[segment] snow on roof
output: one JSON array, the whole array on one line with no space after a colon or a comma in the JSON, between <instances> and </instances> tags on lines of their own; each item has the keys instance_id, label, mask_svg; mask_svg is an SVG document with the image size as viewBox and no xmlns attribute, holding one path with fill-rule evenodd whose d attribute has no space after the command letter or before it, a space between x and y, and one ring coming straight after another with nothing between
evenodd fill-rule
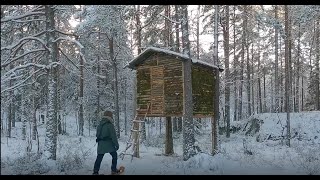
<instances>
[{"instance_id":1,"label":"snow on roof","mask_svg":"<svg viewBox=\"0 0 320 180\"><path fill-rule=\"evenodd\" d=\"M149 47L147 48L135 58L129 62L128 63L125 67L128 67L132 69L135 69L135 65L142 63L146 58L154 52L159 52L174 56L179 57L179 59L184 60L191 59L192 61L192 63L196 63L204 65L210 67L215 68L219 68L216 66L203 61L196 59L189 58L187 55L164 49L155 47Z\"/></svg>"}]
</instances>

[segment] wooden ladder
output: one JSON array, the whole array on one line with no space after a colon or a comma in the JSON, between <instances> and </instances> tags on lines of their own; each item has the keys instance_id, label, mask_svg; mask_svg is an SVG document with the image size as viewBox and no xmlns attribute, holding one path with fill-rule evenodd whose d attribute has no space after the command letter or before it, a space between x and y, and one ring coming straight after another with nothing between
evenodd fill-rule
<instances>
[{"instance_id":1,"label":"wooden ladder","mask_svg":"<svg viewBox=\"0 0 320 180\"><path fill-rule=\"evenodd\" d=\"M124 151L120 153L119 157L123 160L125 155L130 155L131 157L131 162L133 159L133 157L135 157L139 158L139 152L140 136L141 128L140 124L145 122L146 117L148 113L150 105L148 103L147 108L148 109L137 109L137 112L135 117L133 121L132 122L132 126L130 135L128 140L126 143L126 147ZM126 151L131 147L131 151L130 153Z\"/></svg>"}]
</instances>

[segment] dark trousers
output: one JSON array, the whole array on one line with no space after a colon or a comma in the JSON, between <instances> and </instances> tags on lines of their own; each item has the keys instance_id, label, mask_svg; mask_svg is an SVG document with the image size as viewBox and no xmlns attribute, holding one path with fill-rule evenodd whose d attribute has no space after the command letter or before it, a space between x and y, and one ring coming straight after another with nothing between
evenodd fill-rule
<instances>
[{"instance_id":1,"label":"dark trousers","mask_svg":"<svg viewBox=\"0 0 320 180\"><path fill-rule=\"evenodd\" d=\"M98 173L100 169L101 162L104 156L104 154L98 154L94 165L94 173ZM116 151L114 152L110 152L111 157L112 155L112 160L111 171L116 172L117 168L116 170L117 164L117 153Z\"/></svg>"}]
</instances>

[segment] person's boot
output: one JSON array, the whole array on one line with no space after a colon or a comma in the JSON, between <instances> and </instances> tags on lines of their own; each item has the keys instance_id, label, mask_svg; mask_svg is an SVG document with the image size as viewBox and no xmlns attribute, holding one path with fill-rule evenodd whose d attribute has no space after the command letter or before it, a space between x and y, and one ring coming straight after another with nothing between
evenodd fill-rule
<instances>
[{"instance_id":1,"label":"person's boot","mask_svg":"<svg viewBox=\"0 0 320 180\"><path fill-rule=\"evenodd\" d=\"M93 172L92 176L93 175L99 175L99 173L97 172Z\"/></svg>"},{"instance_id":2,"label":"person's boot","mask_svg":"<svg viewBox=\"0 0 320 180\"><path fill-rule=\"evenodd\" d=\"M120 173L120 170L118 169L115 170L117 171L112 171L111 173L112 175L116 175Z\"/></svg>"}]
</instances>

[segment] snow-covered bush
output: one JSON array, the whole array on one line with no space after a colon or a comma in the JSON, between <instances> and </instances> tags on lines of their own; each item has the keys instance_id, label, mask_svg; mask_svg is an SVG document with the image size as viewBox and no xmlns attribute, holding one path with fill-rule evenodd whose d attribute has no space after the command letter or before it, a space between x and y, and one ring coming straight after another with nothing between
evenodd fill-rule
<instances>
[{"instance_id":1,"label":"snow-covered bush","mask_svg":"<svg viewBox=\"0 0 320 180\"><path fill-rule=\"evenodd\" d=\"M299 155L295 159L291 160L294 162L292 163L298 166L298 167L308 174L313 175L320 175L320 150L319 152L320 147L319 145L314 147L304 148L303 146L299 146L296 150Z\"/></svg>"},{"instance_id":2,"label":"snow-covered bush","mask_svg":"<svg viewBox=\"0 0 320 180\"><path fill-rule=\"evenodd\" d=\"M44 160L43 157L42 153L26 153L22 156L17 158L17 159L10 161L7 162L7 163L15 173L16 174L26 175L41 174L47 173L50 169L49 167Z\"/></svg>"}]
</instances>

